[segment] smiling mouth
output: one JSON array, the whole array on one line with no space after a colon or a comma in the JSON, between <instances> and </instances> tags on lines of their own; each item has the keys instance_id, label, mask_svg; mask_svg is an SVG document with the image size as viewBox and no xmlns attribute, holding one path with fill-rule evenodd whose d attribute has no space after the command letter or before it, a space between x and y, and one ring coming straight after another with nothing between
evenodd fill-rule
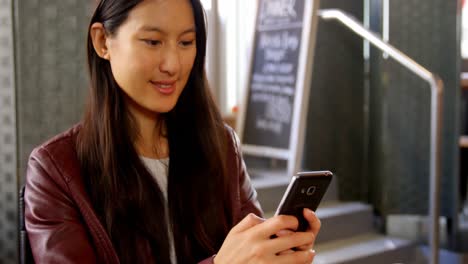
<instances>
[{"instance_id":1,"label":"smiling mouth","mask_svg":"<svg viewBox=\"0 0 468 264\"><path fill-rule=\"evenodd\" d=\"M150 82L156 89L156 90L165 95L167 95L172 94L175 90L176 86L176 82L174 81L162 81L158 82L154 81L150 81Z\"/></svg>"}]
</instances>

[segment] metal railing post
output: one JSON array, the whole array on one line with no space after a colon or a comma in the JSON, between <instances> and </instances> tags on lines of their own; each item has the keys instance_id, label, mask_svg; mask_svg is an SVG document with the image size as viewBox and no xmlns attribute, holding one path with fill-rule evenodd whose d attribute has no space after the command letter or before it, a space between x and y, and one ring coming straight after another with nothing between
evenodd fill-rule
<instances>
[{"instance_id":1,"label":"metal railing post","mask_svg":"<svg viewBox=\"0 0 468 264\"><path fill-rule=\"evenodd\" d=\"M430 85L431 93L430 142L430 172L429 209L429 234L430 264L436 264L439 262L439 219L440 203L439 199L440 193L440 146L442 102L443 90L443 82L437 75L429 71L400 51L386 42L382 40L380 36L364 27L359 21L352 16L338 9L324 9L318 11L318 15L325 20L330 20L335 19L357 34L371 43L378 48L383 51L402 65L424 80Z\"/></svg>"}]
</instances>

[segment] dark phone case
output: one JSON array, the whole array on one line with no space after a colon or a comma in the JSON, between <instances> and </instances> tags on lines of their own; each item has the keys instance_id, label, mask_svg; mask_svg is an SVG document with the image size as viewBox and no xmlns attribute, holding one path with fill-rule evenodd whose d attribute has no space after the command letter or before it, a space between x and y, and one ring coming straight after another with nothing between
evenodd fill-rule
<instances>
[{"instance_id":1,"label":"dark phone case","mask_svg":"<svg viewBox=\"0 0 468 264\"><path fill-rule=\"evenodd\" d=\"M296 174L291 181L278 208L277 215L292 215L297 217L299 221L299 227L297 231L306 231L308 224L303 215L303 208L308 208L314 211L316 210L330 183L333 175L331 171L312 171L310 172L301 172Z\"/></svg>"}]
</instances>

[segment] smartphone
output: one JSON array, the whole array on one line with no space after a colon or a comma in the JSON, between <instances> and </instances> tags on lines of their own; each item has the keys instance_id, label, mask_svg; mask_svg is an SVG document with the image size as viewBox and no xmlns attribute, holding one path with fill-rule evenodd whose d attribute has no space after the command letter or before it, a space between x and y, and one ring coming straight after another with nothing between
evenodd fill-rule
<instances>
[{"instance_id":1,"label":"smartphone","mask_svg":"<svg viewBox=\"0 0 468 264\"><path fill-rule=\"evenodd\" d=\"M303 208L308 208L315 211L319 205L333 177L333 173L329 171L308 171L306 172L299 172L293 176L284 194L276 211L275 215L294 215L299 221L299 226L297 231L306 231L308 224L303 215Z\"/></svg>"}]
</instances>

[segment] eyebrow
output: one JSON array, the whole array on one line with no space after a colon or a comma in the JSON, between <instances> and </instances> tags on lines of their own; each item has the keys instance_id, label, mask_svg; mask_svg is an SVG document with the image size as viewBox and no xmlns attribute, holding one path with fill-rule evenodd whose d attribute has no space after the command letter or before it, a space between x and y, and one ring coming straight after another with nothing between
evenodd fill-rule
<instances>
[{"instance_id":1,"label":"eyebrow","mask_svg":"<svg viewBox=\"0 0 468 264\"><path fill-rule=\"evenodd\" d=\"M140 30L145 31L158 32L163 34L167 34L167 32L162 29L158 27L152 26L144 26L140 28ZM180 34L193 33L191 32L196 32L196 28L195 27L191 27L191 28L185 30Z\"/></svg>"}]
</instances>

